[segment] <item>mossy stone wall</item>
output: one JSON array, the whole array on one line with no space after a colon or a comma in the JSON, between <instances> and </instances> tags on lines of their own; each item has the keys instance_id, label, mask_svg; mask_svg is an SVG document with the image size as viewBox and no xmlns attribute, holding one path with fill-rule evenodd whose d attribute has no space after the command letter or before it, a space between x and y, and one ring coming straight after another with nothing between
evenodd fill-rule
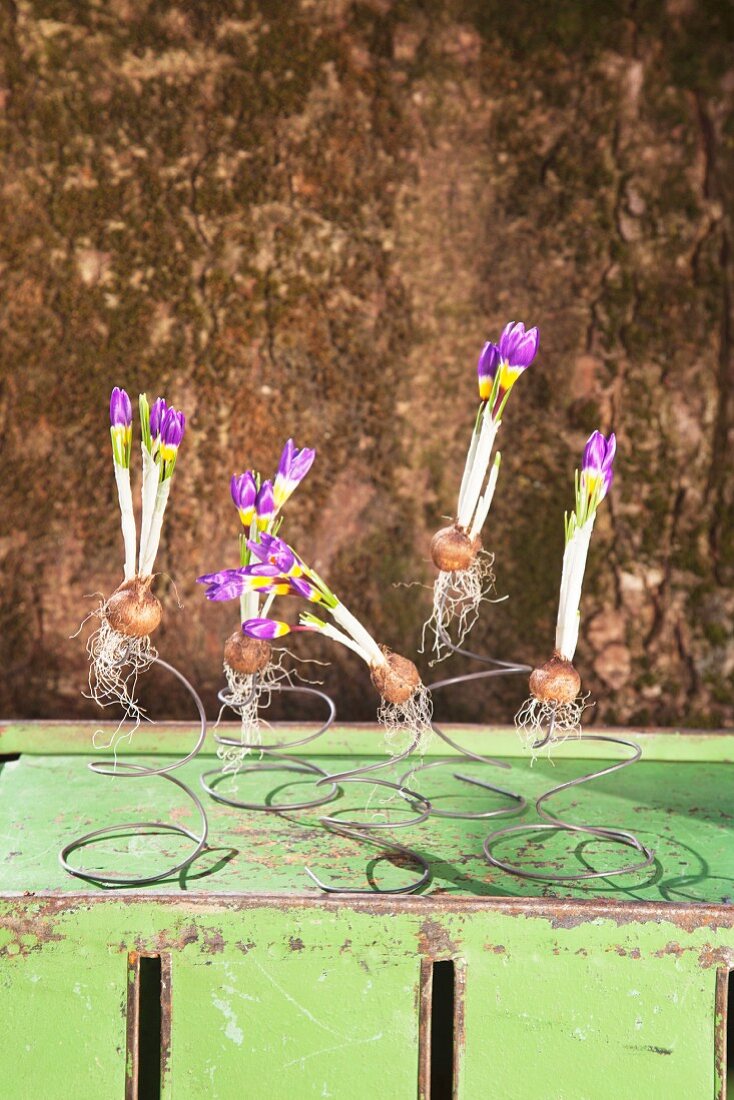
<instances>
[{"instance_id":1,"label":"mossy stone wall","mask_svg":"<svg viewBox=\"0 0 734 1100\"><path fill-rule=\"evenodd\" d=\"M120 579L122 555L105 410L111 385L165 394L190 415L159 559L166 616L158 646L214 699L233 608L207 606L193 578L236 560L237 522L227 494L229 474L251 465L271 472L286 436L319 449L317 465L287 510L288 537L387 645L414 654L430 596L396 581L430 583L429 537L453 508L475 405L474 367L479 346L512 318L541 326L541 354L511 396L501 434L502 475L484 542L495 552L498 587L510 600L487 608L472 642L496 656L539 662L551 649L563 543L563 510L570 505L573 467L591 428L617 431L620 452L613 495L599 517L588 572L578 664L597 701L592 721L720 726L734 715L734 533L731 197L734 184L734 8L717 0L514 0L206 0L180 4L142 0L4 0L0 25L0 219L0 516L0 706L4 715L67 716L94 713L79 693L86 673L83 642L69 637L92 605L88 593L109 593ZM351 655L298 638L293 648L334 662L325 677L346 719L374 714L366 672ZM441 713L461 718L509 718L524 690L516 681L441 701ZM149 700L156 715L182 713L182 701L162 681Z\"/></svg>"}]
</instances>

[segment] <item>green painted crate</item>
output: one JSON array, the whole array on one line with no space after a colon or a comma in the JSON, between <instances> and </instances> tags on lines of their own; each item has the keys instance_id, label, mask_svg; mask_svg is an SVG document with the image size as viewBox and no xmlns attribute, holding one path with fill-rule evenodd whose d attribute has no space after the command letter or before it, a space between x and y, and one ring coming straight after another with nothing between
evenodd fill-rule
<instances>
[{"instance_id":1,"label":"green painted crate","mask_svg":"<svg viewBox=\"0 0 734 1100\"><path fill-rule=\"evenodd\" d=\"M23 755L4 764L0 778L0 984L2 1097L89 1100L142 1096L267 1100L429 1097L433 1072L433 1098L549 1100L711 1100L725 1097L728 975L734 956L734 848L732 842L734 734L644 733L642 763L558 798L557 807L582 820L631 828L656 849L659 864L650 874L566 888L519 880L486 865L480 843L493 824L434 818L399 835L431 860L433 880L423 896L324 897L305 876L304 864L338 881L361 886L374 850L318 828L318 810L280 816L235 811L209 801L211 848L178 880L140 890L95 888L65 875L57 860L60 846L89 827L156 813L176 819L183 805L161 780L106 780L86 770L92 728L40 722L0 728L0 753ZM569 743L554 760L528 765L512 731L454 727L450 734L514 765L499 780L531 796L588 768L588 760L606 758L593 744ZM431 1055L431 1021L442 1009L431 994L436 962L453 961L453 1085L438 1080L439 1065ZM380 753L376 729L340 727L309 747L308 758L333 771ZM193 734L183 726L163 726L136 733L135 753L166 754L186 746ZM152 972L160 1005L155 1034L161 1048L151 1052L143 1025L151 1006L145 983ZM152 839L119 840L121 856L143 869L150 866ZM440 806L457 788L449 772L425 775L425 786ZM574 839L559 837L545 850L561 863L574 863ZM397 882L406 870L381 860L377 869L385 882ZM213 764L211 755L185 767L189 782ZM482 809L482 796L462 789L462 806Z\"/></svg>"}]
</instances>

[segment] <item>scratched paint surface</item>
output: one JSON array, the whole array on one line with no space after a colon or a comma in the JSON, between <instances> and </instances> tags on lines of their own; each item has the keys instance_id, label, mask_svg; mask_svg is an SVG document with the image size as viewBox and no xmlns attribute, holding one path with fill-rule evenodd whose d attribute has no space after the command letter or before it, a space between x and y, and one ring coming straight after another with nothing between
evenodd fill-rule
<instances>
[{"instance_id":1,"label":"scratched paint surface","mask_svg":"<svg viewBox=\"0 0 734 1100\"><path fill-rule=\"evenodd\" d=\"M274 1100L313 1096L415 1099L417 1074L417 992L420 956L460 959L466 976L465 1039L459 1042L459 1100L486 1097L531 1100L619 1100L620 1096L711 1100L714 1087L714 990L716 967L734 958L733 922L699 927L679 908L668 918L542 912L508 912L500 906L453 902L442 912L434 898L301 901L176 896L141 900L123 896L0 899L0 1021L4 1038L5 1096L59 1099L122 1095L125 961L129 949L172 953L172 1049L164 1074L163 1097ZM73 985L86 982L91 1009L77 1003ZM24 940L18 917L21 908L37 932ZM46 986L34 997L28 991L35 973ZM64 1023L74 1042L58 1043Z\"/></svg>"},{"instance_id":2,"label":"scratched paint surface","mask_svg":"<svg viewBox=\"0 0 734 1100\"><path fill-rule=\"evenodd\" d=\"M414 1096L418 1069L418 996L419 964L404 923L378 917L360 923L347 911L330 914L327 920L299 915L273 925L273 912L250 911L240 930L240 947L210 954L187 952L174 958L173 981L177 1006L171 1059L182 1095L230 1096L229 1082L246 1068L248 1097L265 1100L275 1097L321 1097L374 1096L376 1075L390 1066L390 1085L384 1095Z\"/></svg>"},{"instance_id":3,"label":"scratched paint surface","mask_svg":"<svg viewBox=\"0 0 734 1100\"><path fill-rule=\"evenodd\" d=\"M730 767L724 763L644 762L557 799L556 806L574 820L632 828L657 851L658 863L650 872L576 886L555 886L516 879L487 865L481 854L483 839L493 823L435 819L401 831L400 838L430 859L432 866L431 892L461 896L599 896L646 900L728 902L734 892L734 846L731 837L734 803L730 794ZM97 892L98 888L67 876L58 865L58 849L76 835L101 825L159 816L182 823L194 822L180 793L161 779L129 780L94 776L80 756L24 756L7 764L0 776L0 892L26 891ZM234 810L207 799L212 850L201 856L182 879L183 889L196 894L210 891L316 893L304 870L305 864L345 885L364 886L364 869L375 857L375 851L352 840L330 836L319 826L319 810L280 815ZM625 856L625 851L594 841L583 844L562 835L539 840L520 833L495 849L504 858L519 854L528 866L581 870L586 859L602 870ZM122 867L149 873L185 851L186 841L165 836L121 837L86 850L80 857L85 867ZM589 763L559 756L556 763L515 759L509 772L494 770L492 778L532 798L548 786L583 773ZM416 779L416 785L430 794L437 806L477 810L499 805L500 801L454 779L451 767ZM304 795L306 784L271 775L223 784L222 790L262 799L274 790L283 799ZM329 809L346 815L391 813L398 821L405 806L398 798L385 807L377 797L365 810L363 787L351 786ZM412 872L381 859L374 869L384 886L405 882ZM212 758L201 758L178 773L196 786L200 772L213 766ZM342 757L318 757L321 767L338 771L356 760ZM487 775L480 766L462 765L462 772ZM170 883L146 889L151 893L170 889ZM522 820L535 820L530 810Z\"/></svg>"},{"instance_id":4,"label":"scratched paint surface","mask_svg":"<svg viewBox=\"0 0 734 1100\"><path fill-rule=\"evenodd\" d=\"M493 824L433 819L398 835L432 860L433 882L425 897L324 898L306 878L303 865L358 887L375 852L318 828L319 810L284 816L240 812L209 801L211 848L182 879L137 891L105 891L66 876L58 865L58 848L82 830L139 817L190 821L181 798L161 780L110 780L89 773L78 740L71 756L26 755L0 769L0 1013L3 1095L61 1100L123 1095L128 951L171 954L171 1053L164 1066L162 1097L273 1100L314 1097L415 1099L419 1064L418 1011L421 958L455 958L465 976L463 1031L458 1037L458 1100L619 1100L619 1096L711 1100L717 1085L714 1063L716 969L734 965L734 908L712 914L685 903L727 903L734 886L730 768L734 738L701 739L703 761L696 761L692 739L661 738L641 765L559 798L558 809L585 821L633 828L658 851L658 866L649 874L565 888L521 881L489 868L481 857L481 841ZM553 764L511 756L512 770L492 773L497 782L532 796L590 767L567 746ZM181 849L162 836L118 841L84 855L90 861L120 860L143 871ZM449 768L414 780L441 806L487 809L486 795L456 782ZM616 859L620 855L558 839L538 850L520 837L523 858L578 869L579 859ZM264 797L280 783L271 776L239 787L251 797ZM326 771L370 760L346 756L314 754ZM385 884L398 882L407 872L382 860L373 869ZM352 816L365 792L354 787L335 806ZM194 785L210 758L190 764L183 774ZM400 811L373 802L368 813ZM298 787L281 788L280 797L292 797Z\"/></svg>"}]
</instances>

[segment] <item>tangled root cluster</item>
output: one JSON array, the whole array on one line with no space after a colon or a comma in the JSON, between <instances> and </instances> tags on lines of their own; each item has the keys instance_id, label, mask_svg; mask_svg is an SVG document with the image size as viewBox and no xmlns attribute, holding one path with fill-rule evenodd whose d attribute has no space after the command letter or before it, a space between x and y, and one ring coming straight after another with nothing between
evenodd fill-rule
<instances>
[{"instance_id":1,"label":"tangled root cluster","mask_svg":"<svg viewBox=\"0 0 734 1100\"><path fill-rule=\"evenodd\" d=\"M475 624L483 601L488 600L494 588L496 578L493 571L494 555L481 549L466 569L447 572L440 571L434 584L432 614L423 626L421 652L425 651L427 633L432 639L431 650L433 654L432 666L445 659L452 651L450 645L461 646Z\"/></svg>"},{"instance_id":2,"label":"tangled root cluster","mask_svg":"<svg viewBox=\"0 0 734 1100\"><path fill-rule=\"evenodd\" d=\"M378 721L385 731L385 742L392 755L399 755L411 746L413 751L423 754L427 750L432 732L433 702L429 691L421 682L414 692L404 703L392 703L383 699L378 710Z\"/></svg>"},{"instance_id":3,"label":"tangled root cluster","mask_svg":"<svg viewBox=\"0 0 734 1100\"><path fill-rule=\"evenodd\" d=\"M94 747L106 749L117 746L119 731L126 722L132 722L134 727L122 736L130 740L145 714L136 700L136 692L138 677L147 670L156 658L157 653L148 636L131 637L120 633L111 626L105 615L105 609L103 605L93 614L100 619L100 624L90 637L87 644L87 651L89 658L89 691L83 694L104 708L118 704L123 710L123 716L111 737L103 742L107 734L100 730L94 734Z\"/></svg>"},{"instance_id":4,"label":"tangled root cluster","mask_svg":"<svg viewBox=\"0 0 734 1100\"><path fill-rule=\"evenodd\" d=\"M515 725L526 748L531 753L533 761L541 751L546 750L549 755L552 747L582 733L581 721L583 713L588 706L589 693L579 696L571 702L561 702L543 700L531 695L523 704L515 716ZM537 747L537 742L544 740L553 722L552 734L544 746Z\"/></svg>"},{"instance_id":5,"label":"tangled root cluster","mask_svg":"<svg viewBox=\"0 0 734 1100\"><path fill-rule=\"evenodd\" d=\"M270 724L262 716L262 711L267 710L271 703L273 694L283 686L297 687L298 683L316 685L321 681L307 679L297 670L284 666L285 656L293 656L286 648L272 651L274 658L260 672L245 674L234 669L225 662L223 667L228 689L220 697L223 703L217 723L218 727L225 707L233 710L240 718L241 743L237 745L219 744L216 755L222 761L224 774L236 774L250 754L257 751L263 740L263 731L271 728Z\"/></svg>"}]
</instances>

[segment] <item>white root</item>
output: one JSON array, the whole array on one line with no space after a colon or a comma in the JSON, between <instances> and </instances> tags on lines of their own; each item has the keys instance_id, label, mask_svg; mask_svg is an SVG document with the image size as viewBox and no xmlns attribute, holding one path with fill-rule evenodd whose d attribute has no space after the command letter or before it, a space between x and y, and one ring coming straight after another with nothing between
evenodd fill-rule
<instances>
[{"instance_id":1,"label":"white root","mask_svg":"<svg viewBox=\"0 0 734 1100\"><path fill-rule=\"evenodd\" d=\"M270 706L273 694L283 686L296 687L299 683L313 685L322 681L306 679L298 670L285 667L283 663L287 656L294 656L285 648L273 651L277 656L261 672L254 674L243 674L233 669L225 662L223 667L228 689L222 696L223 704L217 724L221 719L224 709L228 707L240 716L241 745L219 745L216 756L223 762L223 774L237 774L246 759L263 742L263 731L271 726L262 716L261 712Z\"/></svg>"},{"instance_id":2,"label":"white root","mask_svg":"<svg viewBox=\"0 0 734 1100\"><path fill-rule=\"evenodd\" d=\"M427 633L432 639L431 650L433 657L431 667L445 659L453 651L446 641L448 637L457 648L461 646L477 621L481 604L489 600L495 584L495 575L493 571L494 555L482 550L477 553L468 569L457 571L440 571L434 584L432 613L424 625L420 652L425 652Z\"/></svg>"},{"instance_id":3,"label":"white root","mask_svg":"<svg viewBox=\"0 0 734 1100\"><path fill-rule=\"evenodd\" d=\"M105 609L103 604L94 614L100 618L100 625L89 638L87 648L90 663L88 680L89 690L83 694L103 708L117 705L123 708L123 716L111 737L102 730L96 731L93 738L95 748L116 748L124 740L130 740L145 715L136 698L137 678L147 670L156 658L157 653L148 636L138 637L129 637L118 632L111 627L104 614ZM120 735L120 731L126 722L133 722L133 728ZM108 737L105 742L100 741L102 737Z\"/></svg>"},{"instance_id":4,"label":"white root","mask_svg":"<svg viewBox=\"0 0 734 1100\"><path fill-rule=\"evenodd\" d=\"M541 752L546 752L548 756L554 746L571 738L581 736L582 732L581 718L589 704L589 693L580 695L571 703L560 703L541 700L531 695L521 706L514 718L515 726L525 747L531 753L533 762ZM536 749L537 742L544 740L553 722L552 735L544 745Z\"/></svg>"},{"instance_id":5,"label":"white root","mask_svg":"<svg viewBox=\"0 0 734 1100\"><path fill-rule=\"evenodd\" d=\"M398 755L405 751L409 746L414 745L414 751L421 755L426 752L432 735L433 702L429 690L421 683L406 702L401 704L391 703L383 699L377 713L378 721L385 731L385 743L391 755Z\"/></svg>"}]
</instances>

